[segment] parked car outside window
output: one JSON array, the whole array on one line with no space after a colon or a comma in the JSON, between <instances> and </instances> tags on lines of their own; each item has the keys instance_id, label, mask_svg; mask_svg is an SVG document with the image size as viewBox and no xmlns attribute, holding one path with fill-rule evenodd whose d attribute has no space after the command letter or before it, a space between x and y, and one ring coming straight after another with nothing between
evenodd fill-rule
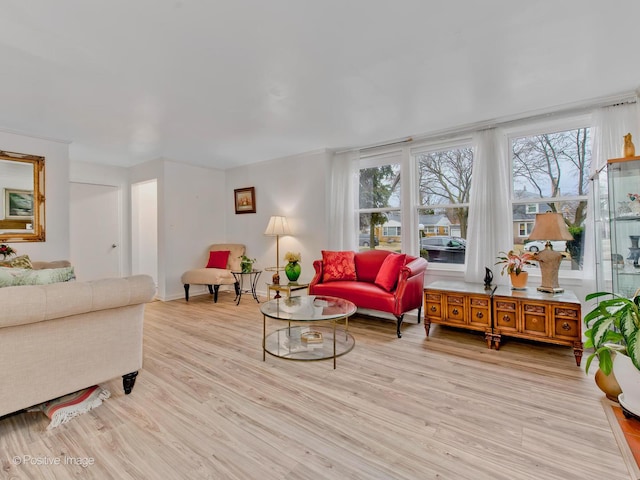
<instances>
[{"instance_id":1,"label":"parked car outside window","mask_svg":"<svg viewBox=\"0 0 640 480\"><path fill-rule=\"evenodd\" d=\"M426 237L421 239L421 249L428 251L428 261L432 262L453 263L463 264L465 260L466 248L466 240L455 237L445 236L435 236L431 237Z\"/></svg>"},{"instance_id":2,"label":"parked car outside window","mask_svg":"<svg viewBox=\"0 0 640 480\"><path fill-rule=\"evenodd\" d=\"M360 234L359 237L359 246L368 247L370 246L370 240L371 242L370 234L366 233L364 234ZM374 236L374 246L378 246L379 244L379 238L376 236Z\"/></svg>"},{"instance_id":3,"label":"parked car outside window","mask_svg":"<svg viewBox=\"0 0 640 480\"><path fill-rule=\"evenodd\" d=\"M532 241L527 241L524 246L525 251L527 251L535 253L544 250L546 243L546 241L534 240ZM567 248L566 241L551 241L552 246L554 251L561 252L565 252Z\"/></svg>"}]
</instances>

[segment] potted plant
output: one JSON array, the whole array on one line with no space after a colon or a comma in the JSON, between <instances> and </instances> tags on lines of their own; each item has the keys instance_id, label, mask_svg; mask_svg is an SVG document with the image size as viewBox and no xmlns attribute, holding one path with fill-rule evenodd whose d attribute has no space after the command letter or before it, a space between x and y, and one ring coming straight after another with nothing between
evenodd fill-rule
<instances>
[{"instance_id":1,"label":"potted plant","mask_svg":"<svg viewBox=\"0 0 640 480\"><path fill-rule=\"evenodd\" d=\"M584 321L587 328L585 332L586 337L585 348L593 348L594 352L588 358L584 369L588 372L594 358L598 357L600 369L607 376L613 371L616 379L622 389L624 401L620 401L625 409L640 416L640 288L630 299L610 292L595 292L586 296L586 301L606 296L585 316Z\"/></svg>"},{"instance_id":2,"label":"potted plant","mask_svg":"<svg viewBox=\"0 0 640 480\"><path fill-rule=\"evenodd\" d=\"M252 272L253 268L253 263L257 261L256 260L255 258L252 259L243 254L243 255L239 257L241 260L240 265L241 263L241 269L242 273L248 273Z\"/></svg>"},{"instance_id":3,"label":"potted plant","mask_svg":"<svg viewBox=\"0 0 640 480\"><path fill-rule=\"evenodd\" d=\"M533 265L533 261L535 258L534 254L527 252L518 252L511 250L507 253L499 251L498 260L495 265L503 264L501 275L509 274L513 289L522 289L526 287L528 277L528 273L524 269L526 265Z\"/></svg>"}]
</instances>

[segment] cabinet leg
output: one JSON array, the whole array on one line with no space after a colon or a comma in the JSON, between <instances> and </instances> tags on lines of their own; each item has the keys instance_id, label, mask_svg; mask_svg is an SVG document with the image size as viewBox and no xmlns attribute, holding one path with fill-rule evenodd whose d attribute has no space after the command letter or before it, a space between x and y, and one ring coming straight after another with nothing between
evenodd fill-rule
<instances>
[{"instance_id":1,"label":"cabinet leg","mask_svg":"<svg viewBox=\"0 0 640 480\"><path fill-rule=\"evenodd\" d=\"M576 365L579 367L581 365L581 361L583 353L583 346L582 342L575 342L574 345L574 354L576 362Z\"/></svg>"},{"instance_id":2,"label":"cabinet leg","mask_svg":"<svg viewBox=\"0 0 640 480\"><path fill-rule=\"evenodd\" d=\"M495 350L499 350L501 339L501 335L499 334L494 334L492 335L494 346Z\"/></svg>"},{"instance_id":3,"label":"cabinet leg","mask_svg":"<svg viewBox=\"0 0 640 480\"><path fill-rule=\"evenodd\" d=\"M490 349L492 348L493 340L493 334L490 332L485 332L485 339L487 343L488 348Z\"/></svg>"},{"instance_id":4,"label":"cabinet leg","mask_svg":"<svg viewBox=\"0 0 640 480\"><path fill-rule=\"evenodd\" d=\"M424 326L426 334L426 338L428 339L429 337L429 333L431 321L428 317L425 317L424 322Z\"/></svg>"}]
</instances>

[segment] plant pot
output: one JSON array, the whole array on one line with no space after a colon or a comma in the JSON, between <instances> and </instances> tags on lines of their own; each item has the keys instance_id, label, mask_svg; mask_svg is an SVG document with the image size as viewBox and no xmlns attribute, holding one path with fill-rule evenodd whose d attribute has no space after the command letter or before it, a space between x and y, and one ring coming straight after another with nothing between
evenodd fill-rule
<instances>
[{"instance_id":1,"label":"plant pot","mask_svg":"<svg viewBox=\"0 0 640 480\"><path fill-rule=\"evenodd\" d=\"M296 282L301 274L301 265L297 262L289 262L285 267L285 273L290 282Z\"/></svg>"},{"instance_id":2,"label":"plant pot","mask_svg":"<svg viewBox=\"0 0 640 480\"><path fill-rule=\"evenodd\" d=\"M511 284L513 289L520 290L526 289L528 278L528 272L521 271L518 275L514 272L510 273Z\"/></svg>"},{"instance_id":3,"label":"plant pot","mask_svg":"<svg viewBox=\"0 0 640 480\"><path fill-rule=\"evenodd\" d=\"M616 353L613 363L613 371L623 393L619 396L620 402L627 410L635 415L640 415L640 371L637 369L628 356L621 353Z\"/></svg>"},{"instance_id":4,"label":"plant pot","mask_svg":"<svg viewBox=\"0 0 640 480\"><path fill-rule=\"evenodd\" d=\"M595 375L595 382L598 387L606 396L610 401L618 402L618 397L622 391L620 386L613 372L607 375L600 369L598 369Z\"/></svg>"}]
</instances>

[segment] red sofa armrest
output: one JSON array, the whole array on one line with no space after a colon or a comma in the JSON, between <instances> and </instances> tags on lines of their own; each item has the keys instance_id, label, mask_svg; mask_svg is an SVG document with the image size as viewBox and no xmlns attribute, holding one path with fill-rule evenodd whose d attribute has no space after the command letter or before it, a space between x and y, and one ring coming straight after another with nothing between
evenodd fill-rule
<instances>
[{"instance_id":1,"label":"red sofa armrest","mask_svg":"<svg viewBox=\"0 0 640 480\"><path fill-rule=\"evenodd\" d=\"M313 266L315 270L315 273L313 278L310 283L309 287L309 291L311 291L313 287L317 284L322 283L323 265L323 261L321 260L316 260L313 262Z\"/></svg>"},{"instance_id":2,"label":"red sofa armrest","mask_svg":"<svg viewBox=\"0 0 640 480\"><path fill-rule=\"evenodd\" d=\"M402 267L397 287L394 293L395 301L394 310L393 314L397 316L414 309L421 308L423 300L424 284L424 276L428 263L424 258L418 257Z\"/></svg>"}]
</instances>

